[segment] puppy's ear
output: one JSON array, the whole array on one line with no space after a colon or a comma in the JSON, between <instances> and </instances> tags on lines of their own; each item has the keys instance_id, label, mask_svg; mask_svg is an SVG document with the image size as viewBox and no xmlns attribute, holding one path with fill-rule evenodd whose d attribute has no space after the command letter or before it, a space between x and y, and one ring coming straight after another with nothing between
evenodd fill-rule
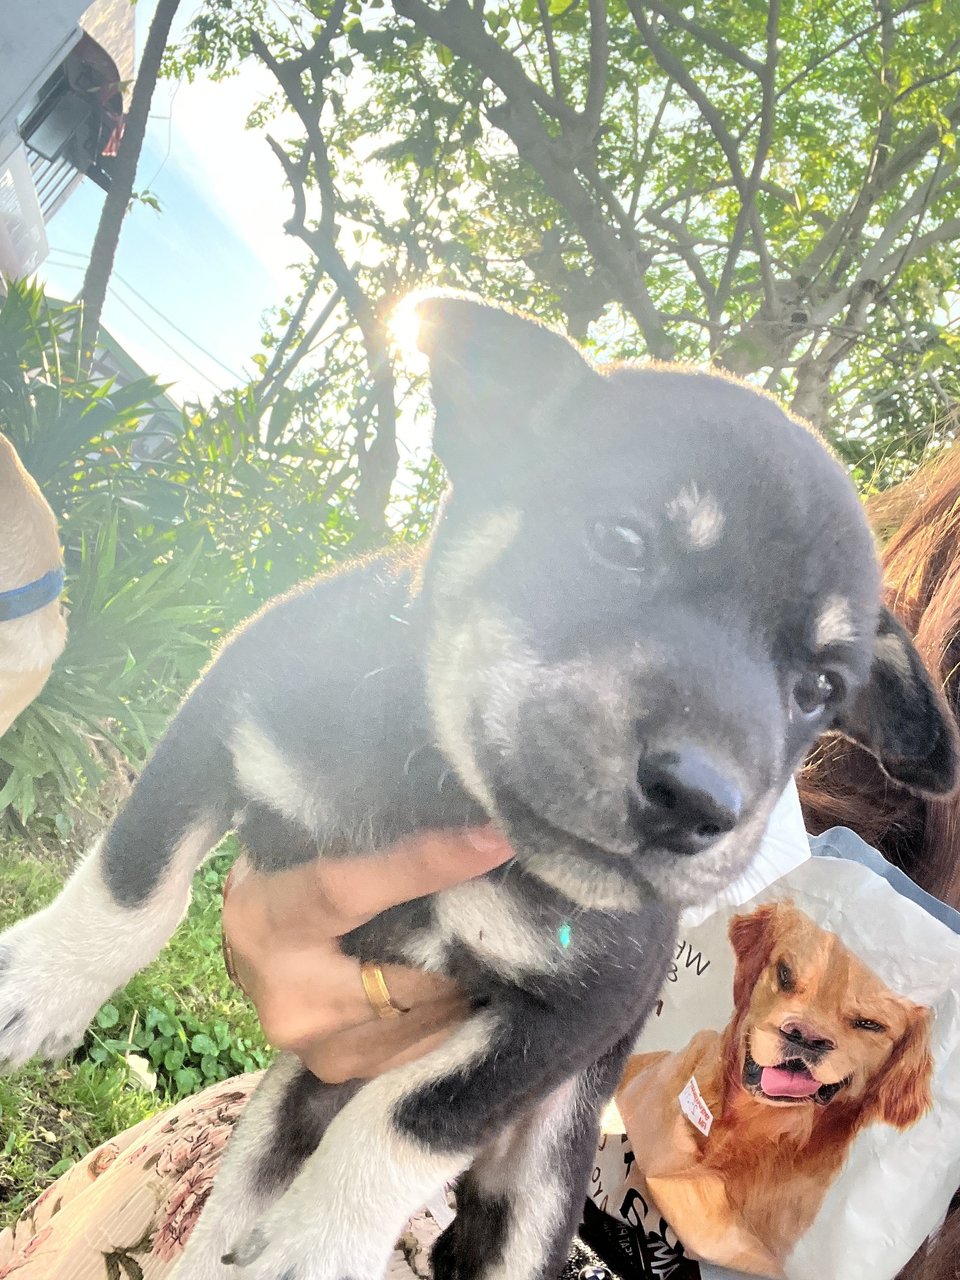
<instances>
[{"instance_id":1,"label":"puppy's ear","mask_svg":"<svg viewBox=\"0 0 960 1280\"><path fill-rule=\"evenodd\" d=\"M429 359L432 396L436 409L434 449L455 483L497 473L510 473L539 447L549 448L549 426L563 403L589 381L600 377L570 340L530 318L462 296L441 294L425 297L414 304L417 327L417 344Z\"/></svg>"},{"instance_id":2,"label":"puppy's ear","mask_svg":"<svg viewBox=\"0 0 960 1280\"><path fill-rule=\"evenodd\" d=\"M910 1127L923 1117L932 1106L931 1082L933 1071L933 1062L929 1046L930 1015L928 1010L916 1007L908 1030L892 1052L891 1056L873 1088L866 1098L862 1116L865 1122L877 1120L902 1130Z\"/></svg>"},{"instance_id":3,"label":"puppy's ear","mask_svg":"<svg viewBox=\"0 0 960 1280\"><path fill-rule=\"evenodd\" d=\"M835 728L870 751L893 780L912 790L939 795L953 791L958 779L958 740L956 724L941 695L936 690L907 632L887 608L883 608L879 619L870 679L851 709L840 717Z\"/></svg>"},{"instance_id":4,"label":"puppy's ear","mask_svg":"<svg viewBox=\"0 0 960 1280\"><path fill-rule=\"evenodd\" d=\"M730 921L728 935L737 961L733 989L734 1006L737 1011L745 1010L749 1005L752 991L770 959L779 928L780 903L765 903L749 914L736 916Z\"/></svg>"}]
</instances>

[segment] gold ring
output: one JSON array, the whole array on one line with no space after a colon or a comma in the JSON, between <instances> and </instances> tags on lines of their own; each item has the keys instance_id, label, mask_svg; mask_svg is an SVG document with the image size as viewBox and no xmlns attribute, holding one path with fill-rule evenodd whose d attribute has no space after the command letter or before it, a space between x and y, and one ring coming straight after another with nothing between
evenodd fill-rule
<instances>
[{"instance_id":1,"label":"gold ring","mask_svg":"<svg viewBox=\"0 0 960 1280\"><path fill-rule=\"evenodd\" d=\"M396 1004L391 996L380 964L375 962L364 962L360 968L360 977L367 1000L378 1019L395 1018L409 1011Z\"/></svg>"}]
</instances>

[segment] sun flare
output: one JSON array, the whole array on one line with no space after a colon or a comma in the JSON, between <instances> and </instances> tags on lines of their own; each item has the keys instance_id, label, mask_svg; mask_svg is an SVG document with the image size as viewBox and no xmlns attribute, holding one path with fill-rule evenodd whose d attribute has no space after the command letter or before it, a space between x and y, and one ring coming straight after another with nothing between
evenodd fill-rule
<instances>
[{"instance_id":1,"label":"sun flare","mask_svg":"<svg viewBox=\"0 0 960 1280\"><path fill-rule=\"evenodd\" d=\"M388 331L391 344L407 366L413 370L424 369L426 365L426 357L420 349L418 343L419 333L423 322L416 310L417 306L427 294L419 291L408 295L393 309L388 321Z\"/></svg>"}]
</instances>

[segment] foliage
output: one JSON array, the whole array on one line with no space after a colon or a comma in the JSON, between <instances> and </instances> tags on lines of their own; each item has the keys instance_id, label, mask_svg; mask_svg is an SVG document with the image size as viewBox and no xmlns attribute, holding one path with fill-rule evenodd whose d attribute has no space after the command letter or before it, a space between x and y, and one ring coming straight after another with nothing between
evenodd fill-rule
<instances>
[{"instance_id":1,"label":"foliage","mask_svg":"<svg viewBox=\"0 0 960 1280\"><path fill-rule=\"evenodd\" d=\"M190 911L167 950L105 1006L80 1051L64 1066L31 1065L0 1081L0 1221L19 1212L48 1181L101 1142L211 1080L266 1064L268 1053L251 1007L226 978L219 952L219 908L223 879L237 848L231 841L196 877ZM49 846L41 859L13 842L0 843L0 929L46 904L60 888L66 864L57 846ZM119 1027L134 1027L134 1051L151 1060L164 1042L164 1058L171 1049L170 1068L159 1058L156 1091L148 1091L127 1057L130 1037L118 1034ZM173 1067L178 1045L184 1052L183 1067Z\"/></svg>"},{"instance_id":2,"label":"foliage","mask_svg":"<svg viewBox=\"0 0 960 1280\"><path fill-rule=\"evenodd\" d=\"M159 388L149 377L122 388L90 378L79 358L76 309L49 304L36 284L12 283L0 307L0 421L59 516L64 549L70 622L67 648L44 691L0 741L0 809L22 823L37 814L63 836L69 832L76 797L93 793L120 758L141 763L220 635L274 594L337 560L357 532L357 520L348 507L352 469L336 433L315 428L316 398L276 394L266 409L255 401L252 388L239 389L223 402L187 415L180 435L157 453L144 447Z\"/></svg>"},{"instance_id":3,"label":"foliage","mask_svg":"<svg viewBox=\"0 0 960 1280\"><path fill-rule=\"evenodd\" d=\"M174 692L183 688L204 662L215 623L210 597L197 580L201 541L195 532L182 526L171 541L179 499L175 484L135 460L140 424L158 388L147 378L122 389L89 379L78 358L75 310L48 306L38 286L12 283L0 309L0 421L59 516L68 581L70 628L67 648L43 694L0 740L0 809L9 806L25 821L36 811L41 791L51 795L50 816L63 830L69 801L81 788L95 786L106 774L104 751L110 747L134 760L142 759L168 714Z\"/></svg>"},{"instance_id":4,"label":"foliage","mask_svg":"<svg viewBox=\"0 0 960 1280\"><path fill-rule=\"evenodd\" d=\"M87 1055L93 1063L108 1063L112 1056L126 1062L130 1055L140 1055L148 1063L160 1087L171 1096L188 1096L205 1086L244 1071L252 1071L266 1065L267 1055L240 1036L234 1037L228 1024L221 1020L209 1026L167 996L159 1004L149 1005L141 1025L134 1019L125 1037L117 1038L116 1032L121 1016L117 1005L108 1002L98 1014L95 1028L90 1034L93 1043L87 1047Z\"/></svg>"},{"instance_id":5,"label":"foliage","mask_svg":"<svg viewBox=\"0 0 960 1280\"><path fill-rule=\"evenodd\" d=\"M183 518L200 537L211 566L216 566L216 596L232 621L239 620L267 598L336 563L357 536L358 522L348 503L354 471L338 431L322 431L314 424L324 421L314 395L281 395L266 418L260 413L250 387L233 393L227 401L186 417L177 448L162 462L166 476L183 495Z\"/></svg>"},{"instance_id":6,"label":"foliage","mask_svg":"<svg viewBox=\"0 0 960 1280\"><path fill-rule=\"evenodd\" d=\"M283 142L269 140L291 189L293 215L287 229L311 251L305 279L338 321L310 352L327 384L365 364L371 392L352 424L361 442L375 431L384 467L403 414L401 396L384 365L383 315L389 303L414 282L441 281L525 305L611 353L713 361L774 388L830 433L865 485L884 483L929 443L958 393L951 292L960 266L960 176L955 131L960 115L960 0L857 0L841 7L818 0L761 0L738 6L723 0L494 0L432 4L424 0L211 0L197 16L184 46L167 60L169 74L225 74L252 57L272 72L277 90L250 115L257 128L269 121ZM310 326L287 309L295 324L277 344L289 352Z\"/></svg>"},{"instance_id":7,"label":"foliage","mask_svg":"<svg viewBox=\"0 0 960 1280\"><path fill-rule=\"evenodd\" d=\"M132 1086L126 1066L103 1066L86 1062L66 1067L30 1066L12 1076L0 1076L0 1230L7 1225L56 1177L102 1143L156 1111L156 1097Z\"/></svg>"},{"instance_id":8,"label":"foliage","mask_svg":"<svg viewBox=\"0 0 960 1280\"><path fill-rule=\"evenodd\" d=\"M96 1063L123 1061L130 1053L142 1056L155 1074L159 1091L171 1099L188 1096L202 1087L244 1071L253 1071L267 1065L268 1055L253 1014L247 1007L238 1011L239 995L226 983L221 956L219 922L223 881L236 852L235 841L229 840L223 852L197 874L189 921L160 961L131 980L127 987L102 1008L86 1040L82 1056Z\"/></svg>"}]
</instances>

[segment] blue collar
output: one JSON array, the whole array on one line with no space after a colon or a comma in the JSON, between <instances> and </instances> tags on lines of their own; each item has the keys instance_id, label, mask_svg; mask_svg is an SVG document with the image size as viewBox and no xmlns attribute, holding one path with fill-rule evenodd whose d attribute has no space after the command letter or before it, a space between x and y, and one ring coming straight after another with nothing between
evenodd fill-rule
<instances>
[{"instance_id":1,"label":"blue collar","mask_svg":"<svg viewBox=\"0 0 960 1280\"><path fill-rule=\"evenodd\" d=\"M64 571L62 567L50 571L37 580L17 588L0 593L0 623L17 619L38 611L58 598L62 592L64 584Z\"/></svg>"}]
</instances>

